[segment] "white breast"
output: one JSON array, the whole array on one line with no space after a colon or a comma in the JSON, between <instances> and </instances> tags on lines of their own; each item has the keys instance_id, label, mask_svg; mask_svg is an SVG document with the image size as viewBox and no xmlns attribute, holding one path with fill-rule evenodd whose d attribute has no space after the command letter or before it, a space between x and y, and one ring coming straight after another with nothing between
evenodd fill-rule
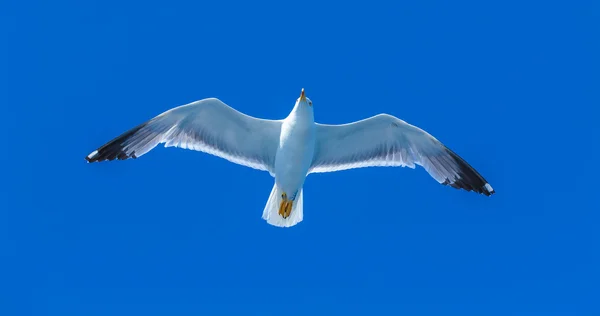
<instances>
[{"instance_id":1,"label":"white breast","mask_svg":"<svg viewBox=\"0 0 600 316\"><path fill-rule=\"evenodd\" d=\"M312 115L307 115L301 111L293 111L284 121L281 131L280 140L280 144L276 155L275 166L275 179L278 186L289 195L295 194L303 185L306 176L312 162L314 152L315 140L315 127Z\"/></svg>"}]
</instances>

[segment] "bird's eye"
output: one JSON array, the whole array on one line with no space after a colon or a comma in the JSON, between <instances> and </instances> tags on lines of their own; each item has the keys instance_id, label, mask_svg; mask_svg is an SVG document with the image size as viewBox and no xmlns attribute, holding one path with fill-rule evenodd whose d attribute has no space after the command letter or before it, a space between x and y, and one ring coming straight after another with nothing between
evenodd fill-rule
<instances>
[{"instance_id":1,"label":"bird's eye","mask_svg":"<svg viewBox=\"0 0 600 316\"><path fill-rule=\"evenodd\" d=\"M309 101L309 105L312 106L312 101Z\"/></svg>"}]
</instances>

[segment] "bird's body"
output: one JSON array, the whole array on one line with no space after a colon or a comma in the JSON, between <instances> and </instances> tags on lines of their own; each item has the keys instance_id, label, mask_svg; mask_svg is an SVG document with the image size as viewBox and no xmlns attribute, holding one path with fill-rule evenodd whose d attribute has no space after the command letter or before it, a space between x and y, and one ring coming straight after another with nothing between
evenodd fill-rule
<instances>
[{"instance_id":1,"label":"bird's body","mask_svg":"<svg viewBox=\"0 0 600 316\"><path fill-rule=\"evenodd\" d=\"M166 147L173 146L201 151L224 158L232 162L268 172L275 178L275 183L263 212L263 218L272 225L284 227L292 226L303 220L303 187L306 176L311 173L336 171L371 166L406 166L414 168L415 164L423 166L432 177L442 184L488 195L496 193L483 177L461 158L428 133L390 115L382 114L354 123L339 125L327 125L315 123L312 101L304 96L304 89L288 117L283 120L269 120L254 118L241 113L214 98L206 99L171 109L115 138L86 157L89 162L119 159L137 158L163 142Z\"/></svg>"},{"instance_id":2,"label":"bird's body","mask_svg":"<svg viewBox=\"0 0 600 316\"><path fill-rule=\"evenodd\" d=\"M275 159L275 180L273 201L268 201L262 216L269 222L277 226L287 226L293 222L302 220L303 210L298 208L302 202L302 188L313 159L315 144L315 127L313 111L303 103L311 102L307 100L300 100L289 115L282 122L278 148ZM288 221L287 219L291 214L295 215Z\"/></svg>"},{"instance_id":3,"label":"bird's body","mask_svg":"<svg viewBox=\"0 0 600 316\"><path fill-rule=\"evenodd\" d=\"M291 197L295 195L298 190L302 188L304 181L312 162L315 144L315 129L314 118L313 114L302 107L291 112L289 116L282 122L282 126L279 145L275 160L275 181L278 186Z\"/></svg>"}]
</instances>

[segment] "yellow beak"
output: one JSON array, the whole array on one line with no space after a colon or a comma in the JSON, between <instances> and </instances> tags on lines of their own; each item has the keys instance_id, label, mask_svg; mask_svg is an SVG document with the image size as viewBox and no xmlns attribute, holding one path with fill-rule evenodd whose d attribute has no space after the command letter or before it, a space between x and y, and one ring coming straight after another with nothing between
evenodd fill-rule
<instances>
[{"instance_id":1,"label":"yellow beak","mask_svg":"<svg viewBox=\"0 0 600 316\"><path fill-rule=\"evenodd\" d=\"M306 100L305 91L304 93L304 88L302 88L300 98L301 101L305 101Z\"/></svg>"}]
</instances>

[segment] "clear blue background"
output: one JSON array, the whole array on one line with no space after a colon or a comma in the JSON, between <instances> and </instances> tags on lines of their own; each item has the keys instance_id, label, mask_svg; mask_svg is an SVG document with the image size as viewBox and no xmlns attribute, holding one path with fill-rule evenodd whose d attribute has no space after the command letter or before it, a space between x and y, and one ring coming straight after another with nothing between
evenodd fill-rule
<instances>
[{"instance_id":1,"label":"clear blue background","mask_svg":"<svg viewBox=\"0 0 600 316\"><path fill-rule=\"evenodd\" d=\"M61 1L5 1L0 2L0 80L2 180L0 184L0 315L294 315L321 314L598 315L599 273L598 141L600 2L561 1L470 1L366 2L362 3L194 1L185 2ZM269 175L201 153L160 147L138 160L87 165L83 157L122 132L170 108L206 97L216 97L250 115L269 118L285 118L303 86L314 103L316 120L325 123L346 123L385 111L428 130L478 169L498 192L491 198L439 185L422 169L373 168L309 176L305 185L305 221L290 230L269 226L260 217L274 180Z\"/></svg>"}]
</instances>

